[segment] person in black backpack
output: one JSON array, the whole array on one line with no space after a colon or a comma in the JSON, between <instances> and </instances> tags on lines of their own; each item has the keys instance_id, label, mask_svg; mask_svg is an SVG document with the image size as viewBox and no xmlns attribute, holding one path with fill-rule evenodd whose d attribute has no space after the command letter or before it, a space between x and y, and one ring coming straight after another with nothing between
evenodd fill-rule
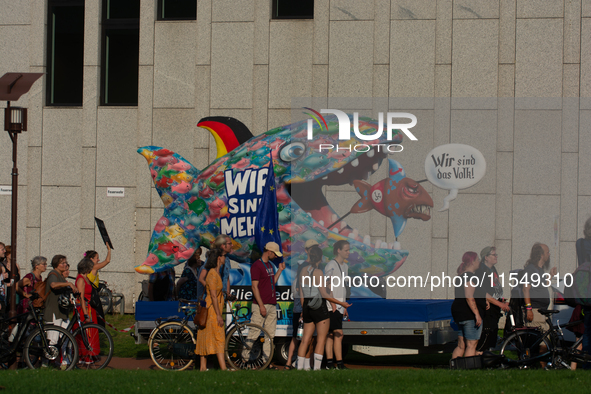
<instances>
[{"instance_id":1,"label":"person in black backpack","mask_svg":"<svg viewBox=\"0 0 591 394\"><path fill-rule=\"evenodd\" d=\"M496 346L498 329L498 324L502 311L508 312L510 309L509 304L504 302L503 293L503 288L497 271L495 267L497 263L497 258L496 247L484 247L480 254L481 258L480 268L476 271L477 277L485 279L481 285L483 291L486 295L486 299L490 306L483 318L483 330L477 347L477 351L481 351L488 350Z\"/></svg>"}]
</instances>

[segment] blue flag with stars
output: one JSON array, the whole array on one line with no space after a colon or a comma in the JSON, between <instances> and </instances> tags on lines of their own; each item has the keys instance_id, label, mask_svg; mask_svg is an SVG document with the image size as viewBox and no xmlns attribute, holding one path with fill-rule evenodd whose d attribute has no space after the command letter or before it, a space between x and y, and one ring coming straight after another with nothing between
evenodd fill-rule
<instances>
[{"instance_id":1,"label":"blue flag with stars","mask_svg":"<svg viewBox=\"0 0 591 394\"><path fill-rule=\"evenodd\" d=\"M275 177L272 157L270 156L269 172L267 176L260 203L257 210L256 220L255 241L260 251L264 252L264 246L269 242L276 242L279 246L280 251L283 253L279 231L277 202ZM272 262L278 264L283 261L283 257L279 257Z\"/></svg>"}]
</instances>

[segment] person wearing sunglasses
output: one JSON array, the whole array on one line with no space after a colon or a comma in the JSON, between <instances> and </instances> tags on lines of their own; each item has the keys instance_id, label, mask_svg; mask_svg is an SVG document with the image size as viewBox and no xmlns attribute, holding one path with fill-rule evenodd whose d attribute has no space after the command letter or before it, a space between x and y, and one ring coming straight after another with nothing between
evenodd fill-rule
<instances>
[{"instance_id":1,"label":"person wearing sunglasses","mask_svg":"<svg viewBox=\"0 0 591 394\"><path fill-rule=\"evenodd\" d=\"M484 277L483 288L481 294L486 294L486 300L489 306L483 318L483 328L481 336L477 346L477 351L484 351L495 347L497 342L498 324L502 311L506 312L510 310L509 304L503 299L503 289L496 267L498 255L494 246L487 246L480 252L481 260L480 266L475 274L480 278Z\"/></svg>"}]
</instances>

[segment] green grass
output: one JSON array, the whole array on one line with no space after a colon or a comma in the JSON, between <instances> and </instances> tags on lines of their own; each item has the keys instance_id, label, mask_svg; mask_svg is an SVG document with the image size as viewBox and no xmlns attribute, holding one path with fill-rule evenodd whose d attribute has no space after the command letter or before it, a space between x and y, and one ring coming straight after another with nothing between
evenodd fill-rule
<instances>
[{"instance_id":1,"label":"green grass","mask_svg":"<svg viewBox=\"0 0 591 394\"><path fill-rule=\"evenodd\" d=\"M234 372L210 371L203 373L196 371L175 372L155 371L127 371L121 370L60 372L50 371L0 371L0 385L5 387L4 393L46 392L71 393L89 392L112 393L155 393L190 392L257 393L261 392L286 393L442 393L456 394L460 392L479 393L529 393L552 392L588 393L591 376L588 371L499 370L489 371L451 371L443 369L423 369L419 370L362 370L305 372L301 371L240 371Z\"/></svg>"},{"instance_id":2,"label":"green grass","mask_svg":"<svg viewBox=\"0 0 591 394\"><path fill-rule=\"evenodd\" d=\"M129 332L120 332L112 330L111 328L107 326L110 334L112 335L114 343L114 357L133 358L149 358L150 356L147 344L137 345L135 343L135 339L129 334L135 331L133 329ZM118 314L111 315L107 314L105 318L111 324L115 326L119 330L127 328L131 326L135 323L135 318L133 314L120 315Z\"/></svg>"}]
</instances>

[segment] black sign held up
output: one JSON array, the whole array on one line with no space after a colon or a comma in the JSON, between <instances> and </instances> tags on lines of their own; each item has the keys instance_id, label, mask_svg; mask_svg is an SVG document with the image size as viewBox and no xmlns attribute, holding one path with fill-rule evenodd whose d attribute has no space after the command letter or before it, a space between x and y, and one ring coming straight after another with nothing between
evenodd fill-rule
<instances>
[{"instance_id":1,"label":"black sign held up","mask_svg":"<svg viewBox=\"0 0 591 394\"><path fill-rule=\"evenodd\" d=\"M95 221L96 223L104 243L106 244L108 243L111 249L114 249L111 241L107 232L104 222L100 219L95 217Z\"/></svg>"}]
</instances>

